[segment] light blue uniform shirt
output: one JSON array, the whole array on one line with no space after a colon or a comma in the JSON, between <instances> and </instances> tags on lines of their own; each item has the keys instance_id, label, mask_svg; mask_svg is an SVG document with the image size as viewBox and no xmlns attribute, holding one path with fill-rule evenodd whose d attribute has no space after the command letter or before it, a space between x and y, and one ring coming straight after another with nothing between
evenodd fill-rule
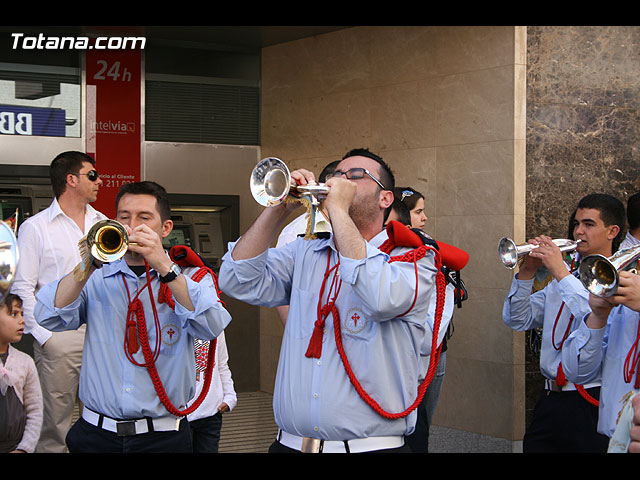
<instances>
[{"instance_id":1,"label":"light blue uniform shirt","mask_svg":"<svg viewBox=\"0 0 640 480\"><path fill-rule=\"evenodd\" d=\"M625 359L635 340L638 330L639 313L621 305L614 308L610 314L606 326L600 329L590 329L582 320L579 327L565 343L562 354L564 371L568 378L577 383L590 381L602 378L600 397L598 432L611 437L616 427L618 415L630 393L635 391L633 386L637 373L632 378L630 383L625 382L623 374Z\"/></svg>"},{"instance_id":2,"label":"light blue uniform shirt","mask_svg":"<svg viewBox=\"0 0 640 480\"><path fill-rule=\"evenodd\" d=\"M537 328L543 328L543 335L540 353L540 366L542 374L548 379L555 380L561 359L561 351L556 349L561 343L568 326L572 313L574 317L572 322L571 331L578 327L585 315L592 312L588 302L589 293L580 281L573 275L568 275L559 282L554 279L543 289L532 294L534 280L520 280L515 276L503 307L503 321L511 328L517 331L524 331ZM554 324L563 301L565 302L563 309L554 333ZM599 384L599 378L594 378L592 383L584 387L591 387Z\"/></svg>"},{"instance_id":3,"label":"light blue uniform shirt","mask_svg":"<svg viewBox=\"0 0 640 480\"><path fill-rule=\"evenodd\" d=\"M135 365L125 356L124 345L125 327L129 302L122 276L123 272L132 299L147 282L144 272L138 279L122 259L94 271L77 299L65 308L53 307L59 280L47 284L38 292L35 316L40 325L53 331L73 330L83 324L87 324L79 388L79 396L85 406L94 411L116 419L129 419L147 416L155 418L169 415L159 399L146 368ZM160 353L156 361L156 367L169 399L176 408L183 409L195 393L195 374L194 337L208 339L217 338L232 318L219 301L210 275L206 275L198 284L187 275L196 269L186 269L185 273L189 294L195 309L192 313L176 301L175 311L166 304L158 302L159 280L153 269L151 283L161 328ZM148 288L139 297L143 304L150 346L154 351L157 336ZM141 348L134 356L137 362L144 364Z\"/></svg>"},{"instance_id":4,"label":"light blue uniform shirt","mask_svg":"<svg viewBox=\"0 0 640 480\"><path fill-rule=\"evenodd\" d=\"M433 317L427 314L435 294L435 268L432 253L428 253L418 264L419 279L418 298L411 312L404 317L396 318L406 312L413 303L416 284L413 262L388 262L389 256L376 248L387 237L384 231L366 245L366 258L361 260L350 259L338 254L332 238L309 241L300 238L282 247L268 250L252 259L233 261L232 254L235 243L231 243L220 270L220 286L225 293L247 303L269 307L291 305L282 341L273 400L274 414L277 425L289 434L328 440L344 440L380 436L396 436L412 433L416 416L415 410L406 417L394 420L385 419L364 402L350 381L337 351L332 314L326 320L320 358L309 358L305 356L317 316L318 296L330 253L332 267L339 259L342 284L336 304L339 312L344 349L350 364L364 390L386 411L392 413L402 412L416 400L419 377L423 378L428 358L420 355L431 342ZM439 339L445 334L448 320L443 319ZM395 249L394 255L409 249ZM330 281L325 288L324 305Z\"/></svg>"}]
</instances>

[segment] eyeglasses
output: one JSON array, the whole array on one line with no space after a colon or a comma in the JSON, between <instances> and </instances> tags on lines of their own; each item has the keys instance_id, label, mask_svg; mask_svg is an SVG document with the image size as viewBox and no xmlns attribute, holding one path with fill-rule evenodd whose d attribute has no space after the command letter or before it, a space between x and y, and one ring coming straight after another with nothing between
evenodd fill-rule
<instances>
[{"instance_id":1,"label":"eyeglasses","mask_svg":"<svg viewBox=\"0 0 640 480\"><path fill-rule=\"evenodd\" d=\"M338 177L344 175L347 179L351 180L355 180L364 178L365 173L379 185L382 190L388 190L371 172L364 168L353 168L346 171L336 170L332 173L331 177Z\"/></svg>"},{"instance_id":2,"label":"eyeglasses","mask_svg":"<svg viewBox=\"0 0 640 480\"><path fill-rule=\"evenodd\" d=\"M90 181L94 182L99 178L99 174L95 169L90 171L87 173L77 173L73 175L86 175Z\"/></svg>"},{"instance_id":3,"label":"eyeglasses","mask_svg":"<svg viewBox=\"0 0 640 480\"><path fill-rule=\"evenodd\" d=\"M407 197L408 197L412 196L415 192L411 190L403 190L401 196L401 202Z\"/></svg>"}]
</instances>

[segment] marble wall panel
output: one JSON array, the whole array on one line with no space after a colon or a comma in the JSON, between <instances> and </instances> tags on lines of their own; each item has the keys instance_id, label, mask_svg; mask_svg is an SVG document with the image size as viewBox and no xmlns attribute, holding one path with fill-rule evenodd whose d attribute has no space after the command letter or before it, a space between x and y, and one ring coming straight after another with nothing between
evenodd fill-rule
<instances>
[{"instance_id":1,"label":"marble wall panel","mask_svg":"<svg viewBox=\"0 0 640 480\"><path fill-rule=\"evenodd\" d=\"M514 131L514 65L478 70L440 77L437 94L438 102L437 140L438 145L464 144L509 139L513 139Z\"/></svg>"},{"instance_id":2,"label":"marble wall panel","mask_svg":"<svg viewBox=\"0 0 640 480\"><path fill-rule=\"evenodd\" d=\"M526 173L526 238L542 234L558 237L568 237L568 217L581 197L594 192L607 193L618 197L625 203L630 194L640 191L640 155L638 149L640 124L640 26L529 26L527 30L527 62ZM529 419L542 385L538 355L527 348L527 415Z\"/></svg>"},{"instance_id":3,"label":"marble wall panel","mask_svg":"<svg viewBox=\"0 0 640 480\"><path fill-rule=\"evenodd\" d=\"M640 190L640 155L637 144L640 132L640 27L606 26L583 26L561 27L528 27L527 117L527 235L532 236L545 233L551 235L566 235L566 224L573 207L582 196L594 192L608 193L617 196L625 203L628 196Z\"/></svg>"}]
</instances>

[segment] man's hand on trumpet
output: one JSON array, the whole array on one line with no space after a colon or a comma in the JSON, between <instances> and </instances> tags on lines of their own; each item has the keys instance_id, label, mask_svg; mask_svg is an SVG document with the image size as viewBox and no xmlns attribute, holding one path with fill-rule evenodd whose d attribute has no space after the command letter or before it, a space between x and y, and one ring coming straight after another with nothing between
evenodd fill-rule
<instances>
[{"instance_id":1,"label":"man's hand on trumpet","mask_svg":"<svg viewBox=\"0 0 640 480\"><path fill-rule=\"evenodd\" d=\"M518 278L524 280L533 278L536 272L541 266L545 266L556 280L559 281L570 273L565 265L562 252L558 246L554 243L552 238L544 235L530 239L528 243L539 246L527 254L519 270Z\"/></svg>"},{"instance_id":2,"label":"man's hand on trumpet","mask_svg":"<svg viewBox=\"0 0 640 480\"><path fill-rule=\"evenodd\" d=\"M618 304L623 304L632 310L640 312L640 275L626 270L622 270L618 272L619 278L619 284L615 295L610 298L613 303Z\"/></svg>"},{"instance_id":3,"label":"man's hand on trumpet","mask_svg":"<svg viewBox=\"0 0 640 480\"><path fill-rule=\"evenodd\" d=\"M618 272L619 276L619 282L616 294L609 297L602 297L590 294L589 302L592 312L587 319L586 323L590 328L595 329L603 328L606 324L610 313L613 308L620 304L624 305L632 310L640 312L640 277L638 274L623 270Z\"/></svg>"},{"instance_id":4,"label":"man's hand on trumpet","mask_svg":"<svg viewBox=\"0 0 640 480\"><path fill-rule=\"evenodd\" d=\"M128 250L129 258L127 264L143 264L145 259L150 267L164 275L171 267L172 262L166 254L160 237L152 228L145 224L140 224L132 229L127 225L125 225L130 241ZM137 256L130 256L131 252L138 254Z\"/></svg>"}]
</instances>

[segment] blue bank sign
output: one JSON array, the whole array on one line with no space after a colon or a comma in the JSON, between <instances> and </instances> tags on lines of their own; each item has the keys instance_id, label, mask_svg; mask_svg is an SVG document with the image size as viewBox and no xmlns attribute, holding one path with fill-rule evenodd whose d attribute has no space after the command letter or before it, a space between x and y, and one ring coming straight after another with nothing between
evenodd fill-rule
<instances>
[{"instance_id":1,"label":"blue bank sign","mask_svg":"<svg viewBox=\"0 0 640 480\"><path fill-rule=\"evenodd\" d=\"M65 110L56 108L45 108L7 105L0 105L0 134L19 135L50 136L65 136Z\"/></svg>"}]
</instances>

